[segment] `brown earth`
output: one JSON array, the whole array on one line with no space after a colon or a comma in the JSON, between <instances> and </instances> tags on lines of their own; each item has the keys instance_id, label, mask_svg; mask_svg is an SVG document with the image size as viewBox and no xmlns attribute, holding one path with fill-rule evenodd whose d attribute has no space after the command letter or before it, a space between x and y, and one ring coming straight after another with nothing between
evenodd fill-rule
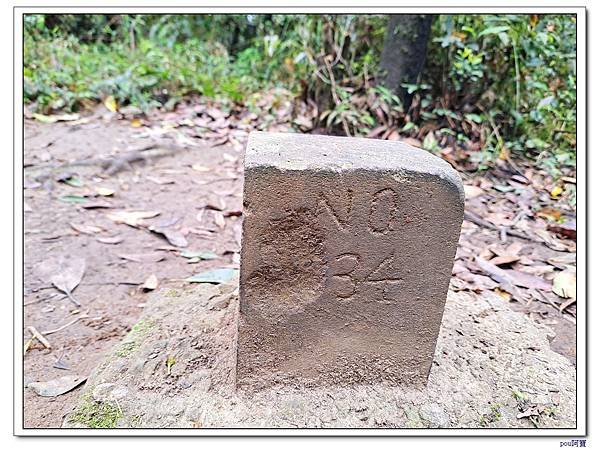
<instances>
[{"instance_id":1,"label":"brown earth","mask_svg":"<svg viewBox=\"0 0 600 450\"><path fill-rule=\"evenodd\" d=\"M212 148L205 144L196 148L183 151L111 176L103 176L97 166L82 166L65 169L77 173L84 183L81 188L54 181L61 174L55 170L42 186L25 189L26 209L24 223L24 323L42 332L60 327L83 314L87 317L60 331L46 336L52 347L49 351L37 342L26 353L24 359L25 383L57 378L67 374L88 375L103 355L128 332L143 310L146 294L138 288L153 273L159 280L180 279L211 268L232 266L238 254L242 180L237 161L240 153L231 147ZM76 126L61 123L48 125L25 121L25 165L35 164L25 171L26 184L35 186L34 177L48 172L37 168L45 159L56 163L124 152L128 146L138 148L151 140L133 137L136 130L123 122L97 122ZM154 218L147 220L148 224L167 225L182 232L188 241L187 250L206 250L215 252L219 258L192 264L161 236L146 229L115 223L105 215L113 210L140 210L161 212ZM77 307L46 281L39 278L35 267L41 262L54 256L83 257L86 261L86 273L73 294L82 306ZM24 427L58 427L78 394L77 390L55 398L40 397L29 389L24 390ZM60 201L62 196L94 192L95 187L105 187L116 191L110 197L90 199L109 203L111 208L85 209L82 204ZM215 209L201 208L207 204L236 215L224 218L224 224L215 224ZM124 240L117 244L100 243L96 238L118 236ZM85 231L84 225L102 228L100 232L83 233L75 231L71 224ZM118 255L138 255L142 262L123 259ZM59 358L69 369L59 369L54 366ZM193 170L192 165L207 167L207 171ZM24 342L30 339L29 331L24 331ZM156 256L161 261L144 260Z\"/></svg>"},{"instance_id":2,"label":"brown earth","mask_svg":"<svg viewBox=\"0 0 600 450\"><path fill-rule=\"evenodd\" d=\"M144 310L147 294L140 287L151 275L175 288L188 284L183 279L195 273L217 268L238 266L241 222L242 168L241 156L245 133L254 125L233 125L213 110L199 118L205 123L213 120L236 135L236 140L216 132L188 133L186 120L201 116L191 108L180 112L173 125L173 113L156 113L142 123L96 114L81 122L43 124L26 118L24 148L24 344L29 344L24 357L24 383L52 380L68 374L86 377L110 349L120 342ZM554 269L546 261L557 256L571 255L575 247L563 239L551 249L538 242L509 236L502 243L498 232L464 221L451 286L454 291L469 290L475 292L497 289L498 285L472 263L475 256L492 259L499 248L509 250L512 243L518 242L521 260L511 267L537 270ZM547 291L541 299L508 297L511 306L536 320L552 327L557 335L551 343L554 350L575 361L575 303L558 312L560 299ZM24 388L24 427L59 427L83 389L79 387L68 393L52 398L38 396L32 389ZM73 294L80 307L50 284L40 268L43 263L60 269L81 258L85 260L85 274ZM500 205L514 217L522 208L506 194L487 188L489 181L478 175L466 177L468 183L484 186L485 194L467 201L467 210L483 211ZM106 215L124 210L161 213L135 226L117 223ZM196 262L180 255L181 250L215 252L218 258ZM52 349L47 349L37 340L31 340L30 325L45 335ZM176 247L161 234L150 231L151 227L167 232L173 242L187 247ZM492 209L489 215L497 224L498 213Z\"/></svg>"}]
</instances>

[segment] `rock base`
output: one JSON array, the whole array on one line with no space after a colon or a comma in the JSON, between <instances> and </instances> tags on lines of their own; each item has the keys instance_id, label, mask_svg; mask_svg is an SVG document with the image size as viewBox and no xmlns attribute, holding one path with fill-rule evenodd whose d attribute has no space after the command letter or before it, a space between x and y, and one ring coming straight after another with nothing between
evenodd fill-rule
<instances>
[{"instance_id":1,"label":"rock base","mask_svg":"<svg viewBox=\"0 0 600 450\"><path fill-rule=\"evenodd\" d=\"M382 384L329 388L296 386L272 387L254 393L235 390L236 324L239 304L236 285L202 285L174 286L152 294L141 320L89 378L78 406L64 421L63 427L218 428L222 427L317 428L420 428L425 427L462 428L498 428L518 427L575 428L575 368L567 359L551 350L547 338L551 330L510 309L501 297L449 292L439 338L428 383L425 388L399 387Z\"/></svg>"}]
</instances>

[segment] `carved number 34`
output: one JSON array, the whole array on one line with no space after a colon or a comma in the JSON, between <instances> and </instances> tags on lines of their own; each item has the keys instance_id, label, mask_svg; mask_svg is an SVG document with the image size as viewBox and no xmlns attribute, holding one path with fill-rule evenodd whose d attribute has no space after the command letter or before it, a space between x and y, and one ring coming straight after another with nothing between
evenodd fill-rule
<instances>
[{"instance_id":1,"label":"carved number 34","mask_svg":"<svg viewBox=\"0 0 600 450\"><path fill-rule=\"evenodd\" d=\"M336 265L338 269L335 274L331 276L333 284L334 294L339 298L349 298L356 293L357 287L359 283L375 283L396 282L401 280L392 274L394 273L393 264L394 266L395 252L385 257L364 278L359 279L355 273L360 261L359 255L349 253L340 255L336 259Z\"/></svg>"}]
</instances>

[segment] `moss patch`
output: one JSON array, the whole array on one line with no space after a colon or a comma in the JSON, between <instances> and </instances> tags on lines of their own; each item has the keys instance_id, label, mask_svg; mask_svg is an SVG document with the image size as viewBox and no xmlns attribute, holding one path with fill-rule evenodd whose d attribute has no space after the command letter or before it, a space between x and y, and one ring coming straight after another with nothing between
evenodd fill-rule
<instances>
[{"instance_id":1,"label":"moss patch","mask_svg":"<svg viewBox=\"0 0 600 450\"><path fill-rule=\"evenodd\" d=\"M116 356L121 357L125 357L132 353L137 347L137 344L134 342L124 342L119 345L119 346L115 352Z\"/></svg>"},{"instance_id":2,"label":"moss patch","mask_svg":"<svg viewBox=\"0 0 600 450\"><path fill-rule=\"evenodd\" d=\"M126 357L135 351L139 346L144 337L153 327L155 325L153 321L142 319L134 325L121 344L115 350L114 354L119 357Z\"/></svg>"},{"instance_id":3,"label":"moss patch","mask_svg":"<svg viewBox=\"0 0 600 450\"><path fill-rule=\"evenodd\" d=\"M118 420L123 417L123 413L118 407L106 402L95 402L89 394L82 399L82 403L75 411L69 420L69 422L82 424L90 428L116 428Z\"/></svg>"},{"instance_id":4,"label":"moss patch","mask_svg":"<svg viewBox=\"0 0 600 450\"><path fill-rule=\"evenodd\" d=\"M412 408L406 408L404 411L407 419L406 426L408 428L424 428L425 426L418 411Z\"/></svg>"},{"instance_id":5,"label":"moss patch","mask_svg":"<svg viewBox=\"0 0 600 450\"><path fill-rule=\"evenodd\" d=\"M497 422L502 416L500 409L500 405L495 404L491 406L490 413L485 414L480 417L480 426L485 427L492 423Z\"/></svg>"},{"instance_id":6,"label":"moss patch","mask_svg":"<svg viewBox=\"0 0 600 450\"><path fill-rule=\"evenodd\" d=\"M168 289L170 290L166 291L164 295L167 297L171 297L171 298L175 297L179 297L181 295L180 292L174 289Z\"/></svg>"}]
</instances>

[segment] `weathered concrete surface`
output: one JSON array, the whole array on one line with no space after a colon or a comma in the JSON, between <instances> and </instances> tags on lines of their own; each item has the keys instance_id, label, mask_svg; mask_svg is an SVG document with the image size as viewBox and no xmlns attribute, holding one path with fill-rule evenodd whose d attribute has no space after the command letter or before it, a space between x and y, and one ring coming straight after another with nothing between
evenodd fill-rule
<instances>
[{"instance_id":1,"label":"weathered concrete surface","mask_svg":"<svg viewBox=\"0 0 600 450\"><path fill-rule=\"evenodd\" d=\"M464 196L460 176L445 161L424 151L399 143L378 140L291 134L252 133L248 142L245 159L244 220L241 260L241 296L237 374L238 386L255 388L278 384L334 385L386 381L396 384L425 383L429 372L441 320L463 215Z\"/></svg>"},{"instance_id":2,"label":"weathered concrete surface","mask_svg":"<svg viewBox=\"0 0 600 450\"><path fill-rule=\"evenodd\" d=\"M150 294L142 319L87 380L79 405L64 423L64 427L105 426L162 428L167 427L203 428L226 427L471 427L534 427L575 427L575 368L567 359L551 350L547 338L551 330L508 308L504 300L494 295L485 297L462 293L449 292L439 338L427 387L393 386L388 383L308 388L301 385L267 388L250 396L235 390L235 340L238 299L235 286L190 285L184 288L172 286ZM517 418L528 411L540 412L529 417ZM174 361L170 373L166 363L170 356Z\"/></svg>"}]
</instances>

